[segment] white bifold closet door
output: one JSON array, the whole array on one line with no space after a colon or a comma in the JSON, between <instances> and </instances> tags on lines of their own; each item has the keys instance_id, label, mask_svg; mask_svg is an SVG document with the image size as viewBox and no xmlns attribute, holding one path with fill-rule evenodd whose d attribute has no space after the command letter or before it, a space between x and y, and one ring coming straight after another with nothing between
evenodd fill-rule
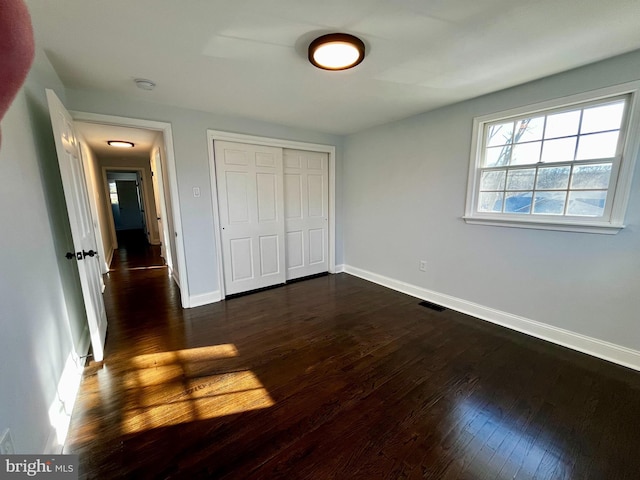
<instances>
[{"instance_id":1,"label":"white bifold closet door","mask_svg":"<svg viewBox=\"0 0 640 480\"><path fill-rule=\"evenodd\" d=\"M285 251L285 237L282 148L278 148L221 141L216 141L214 145L221 231L225 294L230 295L286 282Z\"/></svg>"},{"instance_id":2,"label":"white bifold closet door","mask_svg":"<svg viewBox=\"0 0 640 480\"><path fill-rule=\"evenodd\" d=\"M284 149L284 172L286 255L287 281L328 271L328 153Z\"/></svg>"},{"instance_id":3,"label":"white bifold closet door","mask_svg":"<svg viewBox=\"0 0 640 480\"><path fill-rule=\"evenodd\" d=\"M328 271L328 154L215 140L214 149L221 233L225 296L279 284L285 281Z\"/></svg>"}]
</instances>

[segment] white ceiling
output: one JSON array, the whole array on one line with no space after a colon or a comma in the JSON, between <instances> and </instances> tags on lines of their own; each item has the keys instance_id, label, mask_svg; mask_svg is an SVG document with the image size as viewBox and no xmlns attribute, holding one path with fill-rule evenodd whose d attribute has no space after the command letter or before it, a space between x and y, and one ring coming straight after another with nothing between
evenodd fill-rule
<instances>
[{"instance_id":1,"label":"white ceiling","mask_svg":"<svg viewBox=\"0 0 640 480\"><path fill-rule=\"evenodd\" d=\"M74 122L77 130L84 138L98 158L104 158L142 158L149 159L152 146L159 133L154 131L125 127L97 124L85 122ZM119 140L128 141L134 143L134 148L122 148L112 147L107 144L107 140Z\"/></svg>"},{"instance_id":2,"label":"white ceiling","mask_svg":"<svg viewBox=\"0 0 640 480\"><path fill-rule=\"evenodd\" d=\"M521 83L640 48L640 0L191 0L187 2L172 0L26 0L32 14L37 43L44 48L66 87L114 92L125 97L255 119L331 133L345 134ZM328 72L316 69L306 60L306 48L313 38L336 30L360 36L367 46L367 56L362 64L350 71ZM137 77L153 79L158 85L152 93L137 89L132 80Z\"/></svg>"}]
</instances>

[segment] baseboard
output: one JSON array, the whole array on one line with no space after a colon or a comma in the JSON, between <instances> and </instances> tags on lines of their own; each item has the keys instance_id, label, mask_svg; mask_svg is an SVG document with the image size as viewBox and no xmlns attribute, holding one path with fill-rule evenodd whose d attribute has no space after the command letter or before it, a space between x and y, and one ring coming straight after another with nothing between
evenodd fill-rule
<instances>
[{"instance_id":1,"label":"baseboard","mask_svg":"<svg viewBox=\"0 0 640 480\"><path fill-rule=\"evenodd\" d=\"M115 249L110 249L106 254L107 258L105 258L105 263L107 273L110 269L111 262L112 262Z\"/></svg>"},{"instance_id":2,"label":"baseboard","mask_svg":"<svg viewBox=\"0 0 640 480\"><path fill-rule=\"evenodd\" d=\"M85 326L80 339L74 351L70 352L57 386L56 397L52 402L49 409L50 429L43 454L61 454L71 418L71 413L76 400L86 360L91 344L89 329Z\"/></svg>"},{"instance_id":3,"label":"baseboard","mask_svg":"<svg viewBox=\"0 0 640 480\"><path fill-rule=\"evenodd\" d=\"M336 265L333 272L330 272L336 274L345 272L345 265L343 264L338 264L340 265Z\"/></svg>"},{"instance_id":4,"label":"baseboard","mask_svg":"<svg viewBox=\"0 0 640 480\"><path fill-rule=\"evenodd\" d=\"M46 443L45 447L43 450L42 454L47 455L53 455L62 454L62 452L64 447L59 444L56 429L52 426L49 425L49 434Z\"/></svg>"},{"instance_id":5,"label":"baseboard","mask_svg":"<svg viewBox=\"0 0 640 480\"><path fill-rule=\"evenodd\" d=\"M640 371L640 352L629 348L529 319L481 305L448 295L433 291L351 266L345 264L344 272L400 292L441 305L453 310L533 336L584 353L636 370Z\"/></svg>"},{"instance_id":6,"label":"baseboard","mask_svg":"<svg viewBox=\"0 0 640 480\"><path fill-rule=\"evenodd\" d=\"M81 349L77 352L72 350L68 355L65 365L57 385L56 394L49 407L50 432L44 450L44 454L58 454L62 452L70 424L72 411L76 400L82 377L84 362L82 356L86 354L84 343L86 343L83 339Z\"/></svg>"},{"instance_id":7,"label":"baseboard","mask_svg":"<svg viewBox=\"0 0 640 480\"><path fill-rule=\"evenodd\" d=\"M210 292L204 294L192 295L189 298L189 306L185 308L192 308L209 304L218 302L222 300L221 293L219 289L218 291Z\"/></svg>"},{"instance_id":8,"label":"baseboard","mask_svg":"<svg viewBox=\"0 0 640 480\"><path fill-rule=\"evenodd\" d=\"M179 289L181 288L180 283L179 277L178 276L174 270L171 270L170 275L174 282L175 282Z\"/></svg>"},{"instance_id":9,"label":"baseboard","mask_svg":"<svg viewBox=\"0 0 640 480\"><path fill-rule=\"evenodd\" d=\"M88 325L86 325L82 333L81 339L76 346L75 350L76 356L82 367L84 367L84 360L88 354L91 346L90 332L89 331Z\"/></svg>"}]
</instances>

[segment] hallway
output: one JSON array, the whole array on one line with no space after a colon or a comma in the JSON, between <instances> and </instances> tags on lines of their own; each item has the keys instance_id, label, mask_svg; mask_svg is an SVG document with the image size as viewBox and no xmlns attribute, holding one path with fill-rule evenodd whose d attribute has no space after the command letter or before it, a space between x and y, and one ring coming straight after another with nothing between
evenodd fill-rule
<instances>
[{"instance_id":1,"label":"hallway","mask_svg":"<svg viewBox=\"0 0 640 480\"><path fill-rule=\"evenodd\" d=\"M86 366L65 452L80 454L80 478L113 479L119 478L338 479L458 478L479 479L524 478L635 479L640 468L640 457L634 453L640 440L639 373L448 310L438 312L419 306L418 300L345 274L321 277L198 308L181 310L178 289L159 262L157 250L124 240L106 281L105 300L109 321L105 361Z\"/></svg>"},{"instance_id":2,"label":"hallway","mask_svg":"<svg viewBox=\"0 0 640 480\"><path fill-rule=\"evenodd\" d=\"M111 359L122 355L126 356L144 352L148 346L151 351L161 346L153 344L154 340L146 337L153 331L162 331L163 325L170 318L180 318L183 311L180 306L180 293L176 284L168 275L167 268L160 254L160 246L149 245L142 231L138 230L118 231L118 248L114 253L109 272L105 279L106 288L104 298L109 322L105 356Z\"/></svg>"}]
</instances>

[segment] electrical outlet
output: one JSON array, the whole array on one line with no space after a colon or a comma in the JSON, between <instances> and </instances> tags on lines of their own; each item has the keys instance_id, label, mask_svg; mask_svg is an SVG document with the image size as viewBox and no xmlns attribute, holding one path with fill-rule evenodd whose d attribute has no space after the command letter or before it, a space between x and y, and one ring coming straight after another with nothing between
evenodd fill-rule
<instances>
[{"instance_id":1,"label":"electrical outlet","mask_svg":"<svg viewBox=\"0 0 640 480\"><path fill-rule=\"evenodd\" d=\"M15 454L15 451L10 431L7 427L0 436L0 454L5 455L11 455Z\"/></svg>"},{"instance_id":2,"label":"electrical outlet","mask_svg":"<svg viewBox=\"0 0 640 480\"><path fill-rule=\"evenodd\" d=\"M427 268L427 261L425 260L421 260L419 263L419 270L423 272L426 272Z\"/></svg>"}]
</instances>

